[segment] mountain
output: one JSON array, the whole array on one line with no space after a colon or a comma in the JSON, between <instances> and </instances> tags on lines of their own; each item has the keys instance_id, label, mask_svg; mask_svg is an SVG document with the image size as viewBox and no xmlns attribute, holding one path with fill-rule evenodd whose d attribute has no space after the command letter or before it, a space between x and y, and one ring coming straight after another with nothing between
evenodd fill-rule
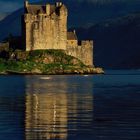
<instances>
[{"instance_id":1,"label":"mountain","mask_svg":"<svg viewBox=\"0 0 140 140\"><path fill-rule=\"evenodd\" d=\"M80 26L85 27L89 27L94 24L96 23L103 22L104 20L116 18L117 17L126 15L126 14L138 11L140 11L140 0L76 0L78 1L72 0L62 0L66 5L68 8L68 26L70 27L74 26L78 27ZM0 22L0 40L1 40L11 33L11 34L18 35L21 33L21 16L23 13L23 8L20 9L12 13L5 18L1 21ZM42 2L40 2L37 4L42 3L50 2L50 0L42 0ZM53 3L56 1L58 1L59 0L54 0Z\"/></svg>"},{"instance_id":2,"label":"mountain","mask_svg":"<svg viewBox=\"0 0 140 140\"><path fill-rule=\"evenodd\" d=\"M2 20L7 16L8 16L9 13L0 13L0 22Z\"/></svg>"},{"instance_id":3,"label":"mountain","mask_svg":"<svg viewBox=\"0 0 140 140\"><path fill-rule=\"evenodd\" d=\"M130 13L140 11L140 1L138 0L76 0L78 1L72 0L62 0L63 4L64 2L68 8L68 26L70 27L74 26L78 27L80 26L85 27L89 27L97 23L102 22L107 19L112 19L117 18L117 17L126 15ZM12 13L5 18L1 21L0 22L0 40L2 39L10 33L17 35L20 34L21 30L21 16L23 13L23 8L20 9ZM50 0L42 0L41 4L42 3L44 4L48 2L50 3ZM59 0L54 0L53 3L57 1ZM37 4L40 4L40 2L38 3L37 1Z\"/></svg>"},{"instance_id":4,"label":"mountain","mask_svg":"<svg viewBox=\"0 0 140 140\"><path fill-rule=\"evenodd\" d=\"M127 69L134 68L140 68L140 61L139 57L140 51L140 36L139 38L140 32L140 13L134 13L136 14L131 14L127 16L119 18L113 20L109 20L105 22L91 26L90 28L78 28L77 31L78 37L81 39L89 39L94 40L94 50L95 54L94 58L95 62L95 65L99 65L104 67L105 68L129 68Z\"/></svg>"},{"instance_id":5,"label":"mountain","mask_svg":"<svg viewBox=\"0 0 140 140\"><path fill-rule=\"evenodd\" d=\"M67 6L69 10L68 15L69 13L68 20L69 26L90 26L94 23L98 23L103 21L107 19L112 19L117 17L124 16L130 13L140 11L140 0L75 0L60 0ZM44 3L50 2L50 0L42 0L41 4L42 3L46 4ZM57 1L59 0L53 0L53 3Z\"/></svg>"},{"instance_id":6,"label":"mountain","mask_svg":"<svg viewBox=\"0 0 140 140\"><path fill-rule=\"evenodd\" d=\"M21 15L22 15L24 10L22 9L24 8L20 9L14 12L6 17L1 21L0 22L0 40L4 39L6 37L10 34L16 35L20 35L21 33Z\"/></svg>"},{"instance_id":7,"label":"mountain","mask_svg":"<svg viewBox=\"0 0 140 140\"><path fill-rule=\"evenodd\" d=\"M140 0L114 0L116 1L110 0L87 0L89 1L81 0L76 1L74 0L62 0L67 6L69 11L68 22L70 28L75 27L77 28L77 32L80 39L94 39L95 54L94 58L95 58L96 65L102 66L106 68L140 68L139 52L140 50L139 46L140 46L139 36L140 32L140 13L139 15L140 7ZM23 7L5 18L0 22L0 40L1 40L8 36L10 33L14 35L21 35L21 16L23 13ZM44 1L41 2L44 3ZM132 13L134 14L129 14Z\"/></svg>"}]
</instances>

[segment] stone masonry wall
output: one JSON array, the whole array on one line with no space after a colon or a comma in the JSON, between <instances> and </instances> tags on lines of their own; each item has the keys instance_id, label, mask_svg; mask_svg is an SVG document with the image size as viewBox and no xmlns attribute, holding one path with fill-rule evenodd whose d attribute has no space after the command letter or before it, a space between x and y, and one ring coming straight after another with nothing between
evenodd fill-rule
<instances>
[{"instance_id":1,"label":"stone masonry wall","mask_svg":"<svg viewBox=\"0 0 140 140\"><path fill-rule=\"evenodd\" d=\"M78 46L78 41L76 40L67 40L67 46L76 47Z\"/></svg>"},{"instance_id":2,"label":"stone masonry wall","mask_svg":"<svg viewBox=\"0 0 140 140\"><path fill-rule=\"evenodd\" d=\"M62 49L66 50L67 38L67 11L62 7L60 10L60 15L57 15L54 13L51 15L44 14L40 13L37 15L33 15L29 13L27 13L24 15L25 37L26 51L32 50L43 49Z\"/></svg>"},{"instance_id":3,"label":"stone masonry wall","mask_svg":"<svg viewBox=\"0 0 140 140\"><path fill-rule=\"evenodd\" d=\"M93 62L93 41L81 41L81 45L75 46L77 47L71 46L67 46L66 54L67 52L67 54L75 57L82 61L84 64L92 66L94 65Z\"/></svg>"}]
</instances>

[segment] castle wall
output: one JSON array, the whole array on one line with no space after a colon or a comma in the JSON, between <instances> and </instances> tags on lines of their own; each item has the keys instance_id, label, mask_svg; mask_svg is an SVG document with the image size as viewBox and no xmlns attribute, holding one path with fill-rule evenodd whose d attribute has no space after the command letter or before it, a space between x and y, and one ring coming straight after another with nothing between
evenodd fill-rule
<instances>
[{"instance_id":1,"label":"castle wall","mask_svg":"<svg viewBox=\"0 0 140 140\"><path fill-rule=\"evenodd\" d=\"M73 46L67 46L66 54L67 52L67 54L75 57L82 61L85 65L88 65L93 66L93 41L81 41L81 45Z\"/></svg>"},{"instance_id":2,"label":"castle wall","mask_svg":"<svg viewBox=\"0 0 140 140\"><path fill-rule=\"evenodd\" d=\"M8 51L9 49L9 42L4 42L6 43L0 43L0 52L3 51Z\"/></svg>"},{"instance_id":3,"label":"castle wall","mask_svg":"<svg viewBox=\"0 0 140 140\"><path fill-rule=\"evenodd\" d=\"M66 50L67 38L67 13L66 9L63 8L63 5L61 9L60 7L60 12L58 16L55 12L50 15L47 15L51 12L49 12L49 8L46 9L46 13L40 13L37 15L29 14L31 13L26 13L24 16L25 35L26 49L27 51L31 50L44 49L62 49ZM48 8L48 5L47 6Z\"/></svg>"},{"instance_id":4,"label":"castle wall","mask_svg":"<svg viewBox=\"0 0 140 140\"><path fill-rule=\"evenodd\" d=\"M76 40L67 40L67 46L77 47L78 45L78 41Z\"/></svg>"},{"instance_id":5,"label":"castle wall","mask_svg":"<svg viewBox=\"0 0 140 140\"><path fill-rule=\"evenodd\" d=\"M33 20L28 20L32 18L30 14L26 14L24 17L24 22L25 22L24 26L25 34L24 32L25 37L24 38L26 47L26 51L32 50L31 49L33 45L32 32L32 28Z\"/></svg>"},{"instance_id":6,"label":"castle wall","mask_svg":"<svg viewBox=\"0 0 140 140\"><path fill-rule=\"evenodd\" d=\"M58 39L59 45L59 49L63 49L66 50L67 42L67 12L65 8L66 7L62 7L60 11L60 16L58 29L59 31L59 41Z\"/></svg>"}]
</instances>

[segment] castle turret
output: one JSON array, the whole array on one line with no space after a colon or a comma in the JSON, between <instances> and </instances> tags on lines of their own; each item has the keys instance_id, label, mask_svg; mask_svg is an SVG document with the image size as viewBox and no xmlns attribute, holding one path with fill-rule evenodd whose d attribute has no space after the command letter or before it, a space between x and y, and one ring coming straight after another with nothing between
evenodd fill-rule
<instances>
[{"instance_id":1,"label":"castle turret","mask_svg":"<svg viewBox=\"0 0 140 140\"><path fill-rule=\"evenodd\" d=\"M61 4L60 12L60 16L67 16L68 12L67 14L67 9L65 5L63 4Z\"/></svg>"},{"instance_id":2,"label":"castle turret","mask_svg":"<svg viewBox=\"0 0 140 140\"><path fill-rule=\"evenodd\" d=\"M50 4L47 4L46 7L46 14L49 15L50 15Z\"/></svg>"},{"instance_id":3,"label":"castle turret","mask_svg":"<svg viewBox=\"0 0 140 140\"><path fill-rule=\"evenodd\" d=\"M56 7L58 7L62 6L62 2L56 2Z\"/></svg>"},{"instance_id":4,"label":"castle turret","mask_svg":"<svg viewBox=\"0 0 140 140\"><path fill-rule=\"evenodd\" d=\"M24 2L24 6L27 7L29 4L28 0L25 0Z\"/></svg>"},{"instance_id":5,"label":"castle turret","mask_svg":"<svg viewBox=\"0 0 140 140\"><path fill-rule=\"evenodd\" d=\"M67 40L67 9L65 5L63 4L61 4L59 14L60 14L59 17L59 23L60 37L60 46L63 46L60 48L64 48L62 49L66 50Z\"/></svg>"}]
</instances>

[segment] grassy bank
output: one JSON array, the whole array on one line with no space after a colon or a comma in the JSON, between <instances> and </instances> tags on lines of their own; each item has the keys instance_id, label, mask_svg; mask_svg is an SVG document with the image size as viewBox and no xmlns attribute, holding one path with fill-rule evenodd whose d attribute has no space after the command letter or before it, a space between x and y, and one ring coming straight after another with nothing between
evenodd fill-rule
<instances>
[{"instance_id":1,"label":"grassy bank","mask_svg":"<svg viewBox=\"0 0 140 140\"><path fill-rule=\"evenodd\" d=\"M10 51L1 53L0 64L0 73L10 73L37 74L76 74L93 73L97 73L97 69L86 66L79 60L77 58L67 55L61 50L44 50L26 51L17 50L15 51ZM101 73L102 69L98 69L98 72Z\"/></svg>"}]
</instances>

